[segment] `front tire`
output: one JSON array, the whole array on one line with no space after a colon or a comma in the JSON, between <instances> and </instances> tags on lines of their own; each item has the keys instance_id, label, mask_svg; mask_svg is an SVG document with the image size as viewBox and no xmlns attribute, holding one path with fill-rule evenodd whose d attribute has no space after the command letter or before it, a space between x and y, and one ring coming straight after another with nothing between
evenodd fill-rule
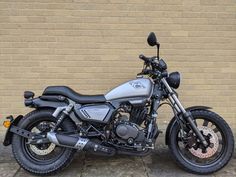
<instances>
[{"instance_id":1,"label":"front tire","mask_svg":"<svg viewBox=\"0 0 236 177\"><path fill-rule=\"evenodd\" d=\"M202 126L197 123L198 129L208 130L209 133L209 138L211 133L215 139L220 142L214 144L218 146L217 147L218 152L214 152L212 149L208 149L208 151L203 151L199 147L190 148L185 146L182 149L179 141L184 141L179 138L180 127L177 122L172 126L171 131L169 137L169 148L173 158L180 167L189 172L199 174L209 174L217 171L224 167L230 160L233 154L234 148L234 140L232 132L225 120L215 113L207 110L195 110L191 111L192 117L195 119L196 123L198 119L204 119ZM213 152L216 154L211 155ZM215 137L216 135L221 137ZM213 142L209 140L210 143ZM211 132L218 132L214 133Z\"/></svg>"},{"instance_id":2,"label":"front tire","mask_svg":"<svg viewBox=\"0 0 236 177\"><path fill-rule=\"evenodd\" d=\"M43 146L47 146L41 150L41 148L27 144L27 139L15 134L14 133L12 141L12 148L13 154L16 160L21 167L27 171L36 175L47 175L55 173L64 168L70 164L76 151L74 149L56 146L51 143ZM36 129L35 126L42 122L49 122L56 123L57 119L52 116L53 110L49 109L43 109L41 110L36 110L29 113L19 122L18 126L29 131ZM75 129L74 125L69 119L65 119L61 124L60 129L64 131L70 131ZM45 153L47 149L50 149L49 154Z\"/></svg>"}]
</instances>

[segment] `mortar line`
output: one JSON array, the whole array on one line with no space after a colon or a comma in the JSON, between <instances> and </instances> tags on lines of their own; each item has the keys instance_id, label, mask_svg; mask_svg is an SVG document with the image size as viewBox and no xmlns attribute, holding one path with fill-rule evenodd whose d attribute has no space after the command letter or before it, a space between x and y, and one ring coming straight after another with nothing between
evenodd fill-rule
<instances>
[{"instance_id":1,"label":"mortar line","mask_svg":"<svg viewBox=\"0 0 236 177\"><path fill-rule=\"evenodd\" d=\"M148 171L147 170L146 165L143 159L143 157L141 157L141 158L144 168L146 176L149 177Z\"/></svg>"},{"instance_id":2,"label":"mortar line","mask_svg":"<svg viewBox=\"0 0 236 177\"><path fill-rule=\"evenodd\" d=\"M21 168L20 166L14 174L13 177L15 177L20 170Z\"/></svg>"},{"instance_id":3,"label":"mortar line","mask_svg":"<svg viewBox=\"0 0 236 177\"><path fill-rule=\"evenodd\" d=\"M85 167L85 163L86 153L84 151L84 156L82 166L80 177L83 177L83 172Z\"/></svg>"}]
</instances>

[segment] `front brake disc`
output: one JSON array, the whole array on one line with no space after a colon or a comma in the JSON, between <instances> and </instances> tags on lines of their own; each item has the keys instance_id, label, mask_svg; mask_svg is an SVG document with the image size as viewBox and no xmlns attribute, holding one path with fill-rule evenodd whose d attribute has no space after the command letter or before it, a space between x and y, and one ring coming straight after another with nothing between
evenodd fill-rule
<instances>
[{"instance_id":1,"label":"front brake disc","mask_svg":"<svg viewBox=\"0 0 236 177\"><path fill-rule=\"evenodd\" d=\"M217 134L210 128L205 126L201 126L197 128L202 132L204 136L209 136L209 139L210 143L214 146L208 146L204 152L203 151L201 148L194 149L193 147L188 150L192 153L190 154L192 154L197 157L202 159L211 157L217 152L219 145L219 140Z\"/></svg>"}]
</instances>

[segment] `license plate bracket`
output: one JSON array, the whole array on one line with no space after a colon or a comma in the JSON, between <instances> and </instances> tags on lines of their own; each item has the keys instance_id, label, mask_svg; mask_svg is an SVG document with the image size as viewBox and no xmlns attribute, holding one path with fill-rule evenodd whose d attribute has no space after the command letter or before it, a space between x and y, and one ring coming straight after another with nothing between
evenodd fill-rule
<instances>
[{"instance_id":1,"label":"license plate bracket","mask_svg":"<svg viewBox=\"0 0 236 177\"><path fill-rule=\"evenodd\" d=\"M17 116L14 120L13 116L10 116L5 119L10 119L11 123L10 127L7 129L3 143L4 146L7 146L11 144L12 140L12 138L13 134L10 130L12 126L16 126L23 117L23 115L21 115Z\"/></svg>"}]
</instances>

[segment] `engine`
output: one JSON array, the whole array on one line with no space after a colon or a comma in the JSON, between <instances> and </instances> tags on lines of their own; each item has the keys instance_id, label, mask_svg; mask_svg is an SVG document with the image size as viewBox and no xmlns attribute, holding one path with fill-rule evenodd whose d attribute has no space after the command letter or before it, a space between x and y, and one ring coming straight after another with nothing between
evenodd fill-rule
<instances>
[{"instance_id":1,"label":"engine","mask_svg":"<svg viewBox=\"0 0 236 177\"><path fill-rule=\"evenodd\" d=\"M116 141L114 142L119 145L131 146L142 147L145 143L145 141L146 129L141 127L141 126L144 122L147 116L147 108L143 105L136 106L129 104L125 104L121 106L119 110L115 116L115 120L113 124L113 134L112 139Z\"/></svg>"},{"instance_id":2,"label":"engine","mask_svg":"<svg viewBox=\"0 0 236 177\"><path fill-rule=\"evenodd\" d=\"M134 123L124 120L120 121L115 124L115 132L118 137L119 137L119 141L129 145L138 144L142 144L142 143L145 139L145 133L143 129Z\"/></svg>"},{"instance_id":3,"label":"engine","mask_svg":"<svg viewBox=\"0 0 236 177\"><path fill-rule=\"evenodd\" d=\"M144 143L145 137L145 133L144 129L137 125L136 123L130 122L130 117L129 119L127 115L121 115L121 113L120 113L117 121L115 122L113 131L114 131L119 144L128 144L129 146L138 144L141 145L143 141Z\"/></svg>"}]
</instances>

